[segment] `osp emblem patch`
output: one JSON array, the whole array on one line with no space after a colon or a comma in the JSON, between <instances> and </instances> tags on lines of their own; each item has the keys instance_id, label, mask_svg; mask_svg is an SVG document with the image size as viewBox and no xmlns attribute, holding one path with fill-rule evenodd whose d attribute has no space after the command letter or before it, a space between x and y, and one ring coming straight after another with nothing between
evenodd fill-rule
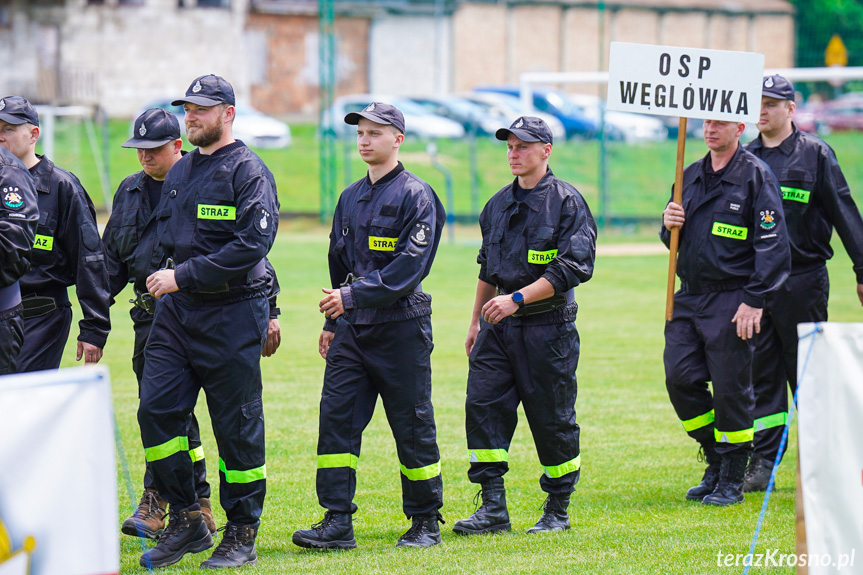
<instances>
[{"instance_id":1,"label":"osp emblem patch","mask_svg":"<svg viewBox=\"0 0 863 575\"><path fill-rule=\"evenodd\" d=\"M22 195L18 193L20 189L16 187L4 187L2 191L3 193L3 206L12 210L20 210L24 205L24 199Z\"/></svg>"},{"instance_id":2,"label":"osp emblem patch","mask_svg":"<svg viewBox=\"0 0 863 575\"><path fill-rule=\"evenodd\" d=\"M144 124L142 123L138 131L139 134L142 138L147 132L147 130Z\"/></svg>"},{"instance_id":3,"label":"osp emblem patch","mask_svg":"<svg viewBox=\"0 0 863 575\"><path fill-rule=\"evenodd\" d=\"M769 230L775 228L776 224L774 217L775 211L771 210L760 211L761 221L760 226L762 229Z\"/></svg>"},{"instance_id":4,"label":"osp emblem patch","mask_svg":"<svg viewBox=\"0 0 863 575\"><path fill-rule=\"evenodd\" d=\"M410 237L410 240L415 244L421 247L428 246L431 233L431 228L429 225L421 223L417 223L414 228Z\"/></svg>"},{"instance_id":5,"label":"osp emblem patch","mask_svg":"<svg viewBox=\"0 0 863 575\"><path fill-rule=\"evenodd\" d=\"M764 87L769 88L773 87L774 85L774 81L772 77L767 77L764 82Z\"/></svg>"},{"instance_id":6,"label":"osp emblem patch","mask_svg":"<svg viewBox=\"0 0 863 575\"><path fill-rule=\"evenodd\" d=\"M521 128L524 124L523 118L520 118L518 122L516 123L514 127L517 128Z\"/></svg>"},{"instance_id":7,"label":"osp emblem patch","mask_svg":"<svg viewBox=\"0 0 863 575\"><path fill-rule=\"evenodd\" d=\"M193 93L197 93L201 91L202 90L202 86L200 82L201 81L197 81L195 85L193 86L192 91Z\"/></svg>"},{"instance_id":8,"label":"osp emblem patch","mask_svg":"<svg viewBox=\"0 0 863 575\"><path fill-rule=\"evenodd\" d=\"M269 235L272 230L272 215L267 210L262 207L260 207L255 214L254 225L257 231L263 235Z\"/></svg>"}]
</instances>

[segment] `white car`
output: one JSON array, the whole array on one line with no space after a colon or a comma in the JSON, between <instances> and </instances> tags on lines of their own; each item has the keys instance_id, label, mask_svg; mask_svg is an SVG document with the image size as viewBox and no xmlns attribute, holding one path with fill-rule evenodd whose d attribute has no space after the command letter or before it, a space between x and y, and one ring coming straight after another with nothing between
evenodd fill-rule
<instances>
[{"instance_id":1,"label":"white car","mask_svg":"<svg viewBox=\"0 0 863 575\"><path fill-rule=\"evenodd\" d=\"M467 94L461 94L462 97L485 108L487 112L500 118L500 128L507 128L519 117L523 115L520 100L516 97L505 94L493 92L474 92ZM564 142L566 138L565 126L555 117L532 108L527 114L543 119L549 127L555 142Z\"/></svg>"},{"instance_id":2,"label":"white car","mask_svg":"<svg viewBox=\"0 0 863 575\"><path fill-rule=\"evenodd\" d=\"M257 148L288 148L292 142L290 127L286 123L266 115L250 106L243 103L239 103L235 106L236 114L233 126L233 135L235 139L240 140L250 147ZM174 114L179 120L181 132L185 136L184 113L183 105L177 106L171 105L171 100L160 100L151 103L143 108L136 114L135 118L148 109L155 108L162 108ZM134 118L132 124L134 130Z\"/></svg>"},{"instance_id":3,"label":"white car","mask_svg":"<svg viewBox=\"0 0 863 575\"><path fill-rule=\"evenodd\" d=\"M348 113L361 111L372 102L384 102L395 106L403 113L405 120L405 127L407 134L423 139L454 138L462 138L465 134L463 126L458 122L433 114L418 104L406 98L371 94L354 94L337 98L325 115L322 128L331 127L340 137L350 137L355 134L356 128L345 123L344 118Z\"/></svg>"},{"instance_id":4,"label":"white car","mask_svg":"<svg viewBox=\"0 0 863 575\"><path fill-rule=\"evenodd\" d=\"M665 141L668 137L668 131L663 122L656 118L647 115L615 111L605 111L605 123L611 139L621 139L628 143L652 141ZM602 110L605 106L605 102L599 97L585 94L566 94L570 100L583 108L587 115L599 123Z\"/></svg>"}]
</instances>

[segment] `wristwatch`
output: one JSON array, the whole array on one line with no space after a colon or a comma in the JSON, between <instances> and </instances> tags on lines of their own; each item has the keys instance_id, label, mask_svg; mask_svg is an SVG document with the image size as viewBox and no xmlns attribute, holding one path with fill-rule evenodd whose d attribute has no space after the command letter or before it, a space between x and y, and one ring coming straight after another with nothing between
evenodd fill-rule
<instances>
[{"instance_id":1,"label":"wristwatch","mask_svg":"<svg viewBox=\"0 0 863 575\"><path fill-rule=\"evenodd\" d=\"M517 291L512 294L512 299L517 305L519 309L523 308L525 304L524 300L524 296L518 291Z\"/></svg>"}]
</instances>

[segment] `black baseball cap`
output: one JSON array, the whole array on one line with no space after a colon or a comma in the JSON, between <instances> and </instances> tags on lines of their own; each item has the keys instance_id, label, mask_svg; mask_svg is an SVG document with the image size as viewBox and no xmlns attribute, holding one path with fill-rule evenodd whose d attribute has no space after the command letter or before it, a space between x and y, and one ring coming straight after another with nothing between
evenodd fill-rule
<instances>
[{"instance_id":1,"label":"black baseball cap","mask_svg":"<svg viewBox=\"0 0 863 575\"><path fill-rule=\"evenodd\" d=\"M783 100L795 101L795 91L792 83L781 75L773 75L771 76L765 76L763 80L762 96Z\"/></svg>"},{"instance_id":2,"label":"black baseball cap","mask_svg":"<svg viewBox=\"0 0 863 575\"><path fill-rule=\"evenodd\" d=\"M496 131L495 136L498 140L506 141L510 134L514 135L519 139L525 142L540 142L553 144L553 137L550 129L543 119L530 116L523 116L516 119L509 128L501 128Z\"/></svg>"},{"instance_id":3,"label":"black baseball cap","mask_svg":"<svg viewBox=\"0 0 863 575\"><path fill-rule=\"evenodd\" d=\"M29 101L22 97L16 96L11 96L0 99L0 119L10 124L18 125L28 123L39 126L39 119L36 111Z\"/></svg>"},{"instance_id":4,"label":"black baseball cap","mask_svg":"<svg viewBox=\"0 0 863 575\"><path fill-rule=\"evenodd\" d=\"M160 108L153 108L147 110L136 119L134 125L133 137L120 145L125 148L153 149L180 138L180 128L178 119L172 113Z\"/></svg>"},{"instance_id":5,"label":"black baseball cap","mask_svg":"<svg viewBox=\"0 0 863 575\"><path fill-rule=\"evenodd\" d=\"M350 125L358 125L359 121L361 117L368 119L379 124L392 125L397 128L400 132L405 133L405 124L404 117L401 111L393 105L377 102L373 102L359 112L352 112L347 114L343 120Z\"/></svg>"},{"instance_id":6,"label":"black baseball cap","mask_svg":"<svg viewBox=\"0 0 863 575\"><path fill-rule=\"evenodd\" d=\"M185 97L173 101L172 105L181 105L187 102L204 106L211 106L222 103L231 105L235 105L235 97L233 89L230 83L220 76L209 74L195 79L186 91Z\"/></svg>"}]
</instances>

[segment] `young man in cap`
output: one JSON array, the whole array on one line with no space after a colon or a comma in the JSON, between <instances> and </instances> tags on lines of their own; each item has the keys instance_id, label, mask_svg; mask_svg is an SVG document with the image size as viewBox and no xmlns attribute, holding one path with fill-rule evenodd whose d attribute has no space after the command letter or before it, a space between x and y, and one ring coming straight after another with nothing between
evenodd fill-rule
<instances>
[{"instance_id":1,"label":"young man in cap","mask_svg":"<svg viewBox=\"0 0 863 575\"><path fill-rule=\"evenodd\" d=\"M33 246L31 268L20 280L24 322L24 338L18 358L17 372L27 372L58 368L71 327L72 315L67 288L74 284L83 315L77 346L77 359L89 364L99 362L110 329L108 279L102 246L95 219L95 209L87 193L73 174L56 166L47 157L36 155L35 149L40 133L38 114L31 104L24 98L14 96L0 99L0 144L18 157L34 178L40 217Z\"/></svg>"},{"instance_id":2,"label":"young man in cap","mask_svg":"<svg viewBox=\"0 0 863 575\"><path fill-rule=\"evenodd\" d=\"M597 230L590 211L581 194L571 185L555 177L548 165L553 145L552 133L543 120L525 115L496 133L497 139L507 141L507 157L514 180L494 195L485 206L479 218L483 239L477 260L480 265L475 301L465 345L469 360L466 408L466 432L470 459L469 480L481 485L482 505L468 518L456 522L453 531L464 536L510 530L503 476L508 470L508 451L517 423L517 407L522 402L543 470L539 486L548 495L541 518L527 533L562 531L570 528L567 510L572 492L580 474L579 426L576 422L577 368L579 356L579 337L575 324L577 308L573 289L593 276Z\"/></svg>"},{"instance_id":3,"label":"young man in cap","mask_svg":"<svg viewBox=\"0 0 863 575\"><path fill-rule=\"evenodd\" d=\"M327 510L322 521L307 530L294 531L293 542L300 547L327 549L355 549L352 515L358 508L353 502L362 433L372 417L378 394L382 400L395 440L400 465L404 512L413 525L397 542L398 547L426 547L440 543L442 483L431 394L431 296L422 290L421 282L431 270L445 219L443 207L430 186L403 167L397 155L404 138L405 123L401 111L389 104L374 102L360 112L347 114L345 123L357 126L357 144L360 156L369 165L368 175L347 188L341 195L334 214L328 258L332 290L327 288L318 308L327 316L319 340L319 353L327 361L321 401L316 484L319 504Z\"/></svg>"},{"instance_id":4,"label":"young man in cap","mask_svg":"<svg viewBox=\"0 0 863 575\"><path fill-rule=\"evenodd\" d=\"M682 288L675 294L673 319L666 323L664 360L667 392L686 433L701 444L708 466L700 484L688 490L685 498L720 507L743 501L744 475L752 448L754 400L752 378L753 350L761 339L774 337L771 323L763 311L769 296L779 290L790 270L790 255L778 184L769 168L738 144L745 125L741 122L706 120L702 131L710 153L684 169L681 206L671 200L663 213L662 241L669 246L671 228L680 227L680 244L677 269ZM712 396L706 382L712 382Z\"/></svg>"},{"instance_id":5,"label":"young man in cap","mask_svg":"<svg viewBox=\"0 0 863 575\"><path fill-rule=\"evenodd\" d=\"M757 126L761 134L745 147L769 165L779 181L791 250L791 275L782 288L777 291L767 308L779 338L777 344L784 359L784 374L777 378L772 370L776 346L766 341L756 352L756 376L755 441L753 457L746 475L744 491L763 491L767 487L787 419L787 380L793 394L796 390L798 334L798 323L827 321L829 283L826 262L833 254L830 242L834 227L852 261L857 285L857 295L863 305L863 221L832 149L820 139L799 130L792 120L796 108L794 86L781 75L766 76L763 81L761 113Z\"/></svg>"},{"instance_id":6,"label":"young man in cap","mask_svg":"<svg viewBox=\"0 0 863 575\"><path fill-rule=\"evenodd\" d=\"M138 415L146 457L159 495L169 502L169 522L157 545L140 557L142 566L163 567L177 562L187 553L201 552L214 544L204 521L194 483L194 467L189 453L188 422L201 388L205 392L220 456L220 499L228 520L219 546L201 566L207 568L237 567L257 561L255 544L266 488L266 476L260 359L268 333L268 277L265 258L275 240L279 206L274 178L259 157L231 135L235 101L232 86L220 76L208 75L197 78L173 105L184 105L187 138L198 148L176 161L162 184L163 196L156 213L159 244L166 259L164 268L151 274L145 282L150 295L159 300L146 347Z\"/></svg>"},{"instance_id":7,"label":"young man in cap","mask_svg":"<svg viewBox=\"0 0 863 575\"><path fill-rule=\"evenodd\" d=\"M19 280L29 269L39 214L35 188L32 178L20 160L4 147L0 147L0 343L0 376L16 373L16 364L24 335L23 331L22 304ZM4 137L2 132L10 127L0 127L0 138Z\"/></svg>"}]
</instances>

